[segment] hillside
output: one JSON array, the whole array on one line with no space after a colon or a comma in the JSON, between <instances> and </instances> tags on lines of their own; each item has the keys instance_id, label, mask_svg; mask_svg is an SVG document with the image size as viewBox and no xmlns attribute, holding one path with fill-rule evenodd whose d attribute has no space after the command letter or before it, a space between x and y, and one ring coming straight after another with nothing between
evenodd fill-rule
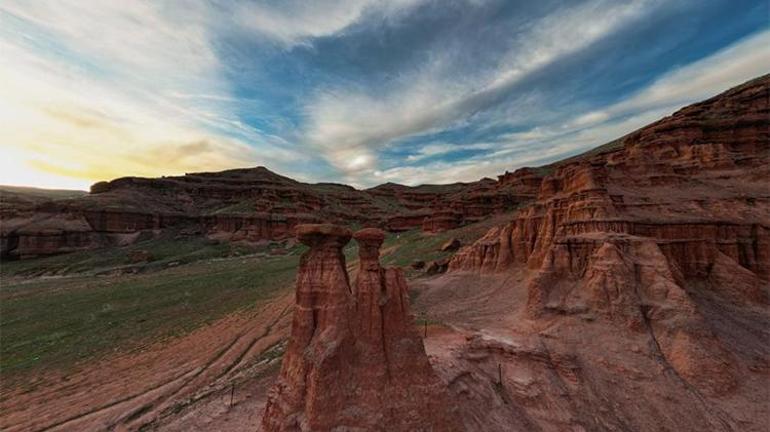
<instances>
[{"instance_id":1,"label":"hillside","mask_svg":"<svg viewBox=\"0 0 770 432\"><path fill-rule=\"evenodd\" d=\"M2 258L7 259L30 258L82 250L132 244L141 236L170 230L188 235L231 241L255 242L281 240L291 237L292 229L300 223L331 222L354 226L377 226L393 232L419 228L429 231L439 231L472 223L492 215L506 212L533 198L536 190L530 185L498 182L488 179L466 184L408 186L386 184L367 190L357 190L348 186L327 183L307 184L276 174L263 167L210 173L195 173L177 177L149 178L126 177L93 185L90 193L82 196L50 195L49 200L33 194L26 200L4 195L2 219Z\"/></svg>"}]
</instances>

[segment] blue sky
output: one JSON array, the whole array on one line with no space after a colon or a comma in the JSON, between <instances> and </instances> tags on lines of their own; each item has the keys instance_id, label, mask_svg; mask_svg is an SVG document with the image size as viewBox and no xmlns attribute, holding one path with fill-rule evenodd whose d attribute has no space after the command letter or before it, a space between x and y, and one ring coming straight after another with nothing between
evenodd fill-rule
<instances>
[{"instance_id":1,"label":"blue sky","mask_svg":"<svg viewBox=\"0 0 770 432\"><path fill-rule=\"evenodd\" d=\"M4 156L0 162L0 183L81 189L96 181L127 175L158 176L259 165L304 181L337 181L364 188L389 181L409 184L472 181L523 166L535 166L558 160L607 142L685 106L770 71L770 37L767 0L593 0L553 1L453 0L231 1L199 0L111 2L78 0L4 0L0 5L0 141Z\"/></svg>"}]
</instances>

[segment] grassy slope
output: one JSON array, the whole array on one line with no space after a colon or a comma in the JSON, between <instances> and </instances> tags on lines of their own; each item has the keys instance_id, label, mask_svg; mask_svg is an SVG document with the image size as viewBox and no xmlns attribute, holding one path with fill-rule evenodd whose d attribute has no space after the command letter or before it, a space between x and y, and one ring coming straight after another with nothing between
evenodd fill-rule
<instances>
[{"instance_id":1,"label":"grassy slope","mask_svg":"<svg viewBox=\"0 0 770 432\"><path fill-rule=\"evenodd\" d=\"M235 311L256 306L291 287L303 246L293 247L286 256L271 256L263 250L241 250L227 243L217 243L198 238L176 239L171 237L145 241L131 246L63 255L34 260L3 263L0 269L2 281L0 288L0 369L4 379L22 378L29 373L70 367L79 362L105 355L116 350L127 351L161 338L183 334ZM403 266L410 277L419 276L409 266L413 261L439 259L451 254L437 250L448 239L457 238L467 244L484 234L489 227L508 217L504 216L435 235L424 234L418 230L389 235L383 248L383 262L387 265ZM128 265L128 252L136 249L147 250L154 256L154 262ZM344 250L350 268L354 266L358 248L352 240ZM218 258L247 251L252 254L239 257ZM43 273L67 276L45 277L28 277ZM120 273L128 269L139 272L135 274ZM168 263L181 263L169 268Z\"/></svg>"},{"instance_id":2,"label":"grassy slope","mask_svg":"<svg viewBox=\"0 0 770 432\"><path fill-rule=\"evenodd\" d=\"M38 278L26 282L4 283L0 295L0 338L0 368L5 377L40 366L47 368L67 367L77 362L117 348L130 349L132 344L183 333L239 309L252 307L291 287L299 256L289 255L280 257L252 257L205 261L143 274L99 277L93 276L79 276L59 278Z\"/></svg>"},{"instance_id":3,"label":"grassy slope","mask_svg":"<svg viewBox=\"0 0 770 432\"><path fill-rule=\"evenodd\" d=\"M176 237L170 232L161 237L138 242L125 247L104 248L99 250L83 251L28 260L6 262L0 265L0 277L66 275L76 273L104 273L114 270L127 270L132 268L138 271L150 271L164 268L170 264L185 264L206 259L269 252L269 246L249 246L209 240L201 237ZM151 256L151 262L144 264L131 264L130 255L132 251L147 251Z\"/></svg>"}]
</instances>

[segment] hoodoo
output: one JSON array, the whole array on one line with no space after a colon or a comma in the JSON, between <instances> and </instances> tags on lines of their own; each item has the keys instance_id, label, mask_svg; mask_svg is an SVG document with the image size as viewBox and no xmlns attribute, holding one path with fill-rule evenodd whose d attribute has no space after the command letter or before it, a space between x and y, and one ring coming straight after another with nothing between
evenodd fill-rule
<instances>
[{"instance_id":1,"label":"hoodoo","mask_svg":"<svg viewBox=\"0 0 770 432\"><path fill-rule=\"evenodd\" d=\"M368 430L461 430L461 422L450 402L443 384L434 374L410 315L406 282L400 269L380 267L379 250L385 234L377 229L363 229L353 235L359 245L359 266L357 278L351 291L342 250L352 235L346 228L325 224L297 226L297 238L311 248L302 256L296 284L296 301L291 336L278 381L271 390L263 419L265 431Z\"/></svg>"}]
</instances>

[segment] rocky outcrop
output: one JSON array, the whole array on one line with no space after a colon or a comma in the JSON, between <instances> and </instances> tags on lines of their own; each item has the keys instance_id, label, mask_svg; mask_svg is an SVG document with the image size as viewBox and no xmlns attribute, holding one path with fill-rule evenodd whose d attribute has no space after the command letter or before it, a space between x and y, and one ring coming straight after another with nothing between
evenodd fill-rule
<instances>
[{"instance_id":1,"label":"rocky outcrop","mask_svg":"<svg viewBox=\"0 0 770 432\"><path fill-rule=\"evenodd\" d=\"M453 252L457 250L462 246L462 242L458 239L456 238L452 238L443 243L439 250L443 251L444 252Z\"/></svg>"},{"instance_id":2,"label":"rocky outcrop","mask_svg":"<svg viewBox=\"0 0 770 432\"><path fill-rule=\"evenodd\" d=\"M543 176L539 169L526 167L518 169L511 173L507 171L503 174L498 176L498 182L500 185L521 187L523 191L528 191L532 194L536 194L541 184Z\"/></svg>"},{"instance_id":3,"label":"rocky outcrop","mask_svg":"<svg viewBox=\"0 0 770 432\"><path fill-rule=\"evenodd\" d=\"M460 430L460 425L443 385L434 374L410 315L406 283L401 270L381 267L379 263L379 249L385 234L378 229L365 229L354 234L359 246L359 268L354 286L349 284L342 247L352 238L349 230L335 225L299 225L297 229L297 238L311 249L302 256L297 278L296 303L291 335L278 381L271 390L263 419L263 426L266 431L365 430Z\"/></svg>"},{"instance_id":4,"label":"rocky outcrop","mask_svg":"<svg viewBox=\"0 0 770 432\"><path fill-rule=\"evenodd\" d=\"M713 297L723 304L766 306L770 281L770 132L768 128L770 76L765 76L704 102L683 109L669 117L629 135L607 147L551 166L540 184L537 200L518 211L511 222L491 229L480 240L456 253L449 264L449 271L493 274L522 271L528 275L526 316L537 322L567 315L607 321L633 332L648 334L657 357L679 377L704 394L725 394L735 387L739 372L715 329L697 307L698 302ZM515 176L506 174L500 181L515 182Z\"/></svg>"},{"instance_id":5,"label":"rocky outcrop","mask_svg":"<svg viewBox=\"0 0 770 432\"><path fill-rule=\"evenodd\" d=\"M445 258L444 259L440 259L432 261L431 263L427 265L425 272L428 275L434 275L444 273L446 272L448 268L449 260Z\"/></svg>"},{"instance_id":6,"label":"rocky outcrop","mask_svg":"<svg viewBox=\"0 0 770 432\"><path fill-rule=\"evenodd\" d=\"M402 232L422 227L425 220L430 216L430 212L420 212L416 213L412 213L407 215L398 215L390 217L386 222L385 227L388 231L395 232Z\"/></svg>"},{"instance_id":7,"label":"rocky outcrop","mask_svg":"<svg viewBox=\"0 0 770 432\"><path fill-rule=\"evenodd\" d=\"M449 209L451 210L442 210L433 212L422 221L422 231L427 232L440 232L460 227L464 224L464 217L462 213Z\"/></svg>"},{"instance_id":8,"label":"rocky outcrop","mask_svg":"<svg viewBox=\"0 0 770 432\"><path fill-rule=\"evenodd\" d=\"M654 240L622 235L612 235L600 240L585 240L581 247L591 250L585 262L572 262L571 249L577 245L557 244L548 254L541 268L531 281L528 290L528 312L531 317L539 317L545 314L575 314L601 318L615 325L621 325L634 332L648 333L654 342L656 352L683 378L703 391L713 394L728 392L734 387L736 380L729 355L698 311L695 303L680 283L681 277Z\"/></svg>"},{"instance_id":9,"label":"rocky outcrop","mask_svg":"<svg viewBox=\"0 0 770 432\"><path fill-rule=\"evenodd\" d=\"M475 244L459 252L450 265L450 269L489 272L503 271L518 263L537 270L554 245L564 243L575 237L600 237L610 233L620 233L653 239L685 278L711 276L717 260L724 261L724 256L765 280L770 266L770 217L770 188L766 187L770 179L770 133L767 126L770 77L765 76L711 99L683 109L671 116L625 137L607 150L592 153L551 166L540 186L537 201L523 208L509 224L494 228ZM586 262L589 256L576 241L572 264Z\"/></svg>"},{"instance_id":10,"label":"rocky outcrop","mask_svg":"<svg viewBox=\"0 0 770 432\"><path fill-rule=\"evenodd\" d=\"M210 173L196 173L155 179L128 177L95 184L88 195L56 195L56 199L39 196L5 200L0 205L2 252L3 259L32 257L106 246L116 242L114 234L130 234L161 230L182 230L229 241L245 241L280 240L290 236L297 225L322 221L380 227L395 232L418 229L435 232L458 227L513 208L534 196L525 185L502 184L486 178L477 182L410 187L388 183L365 191L330 183L306 184L271 172L263 167ZM63 220L81 220L75 231Z\"/></svg>"}]
</instances>

